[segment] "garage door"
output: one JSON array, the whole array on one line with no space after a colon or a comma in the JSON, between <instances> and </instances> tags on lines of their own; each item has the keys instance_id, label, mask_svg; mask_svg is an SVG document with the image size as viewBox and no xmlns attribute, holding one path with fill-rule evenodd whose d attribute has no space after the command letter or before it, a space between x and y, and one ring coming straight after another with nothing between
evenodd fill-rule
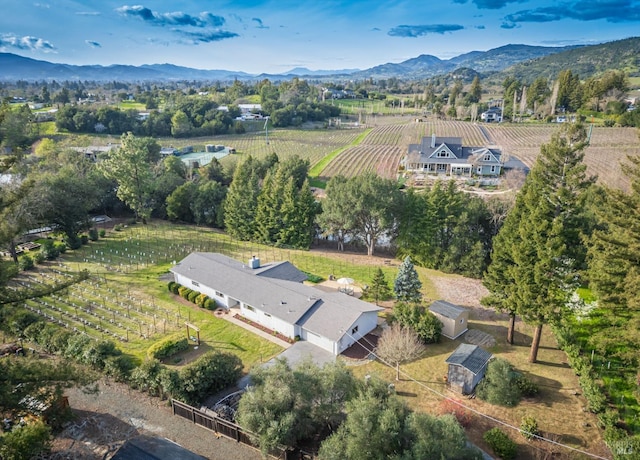
<instances>
[{"instance_id":1,"label":"garage door","mask_svg":"<svg viewBox=\"0 0 640 460\"><path fill-rule=\"evenodd\" d=\"M327 338L321 336L310 331L303 329L302 330L301 339L309 342L332 353L334 352L333 349L334 345L333 341Z\"/></svg>"}]
</instances>

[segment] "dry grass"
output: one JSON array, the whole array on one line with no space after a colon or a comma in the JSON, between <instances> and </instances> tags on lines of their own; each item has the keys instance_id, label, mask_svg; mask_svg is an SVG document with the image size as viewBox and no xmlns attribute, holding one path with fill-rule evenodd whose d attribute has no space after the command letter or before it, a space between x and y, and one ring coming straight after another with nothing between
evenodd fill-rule
<instances>
[{"instance_id":1,"label":"dry grass","mask_svg":"<svg viewBox=\"0 0 640 460\"><path fill-rule=\"evenodd\" d=\"M557 442L606 457L610 456L604 443L594 415L585 411L586 400L581 396L577 378L567 363L565 354L560 350L549 328L544 328L537 364L527 363L533 329L519 321L516 327L515 345L511 346L506 343L507 316L479 307L479 296L483 295L484 289L478 282L460 277L435 275L431 280L434 285L441 289L438 293L440 298L472 307L468 328L477 329L492 335L496 340L496 345L489 350L495 355L508 360L518 371L522 372L539 386L540 392L536 398L524 400L514 408L494 406L478 399L468 399L449 390L443 378L447 372L446 358L462 341L443 338L440 344L429 345L422 358L401 367L406 376L396 384L397 393L404 397L412 408L436 414L444 397L459 399L472 410L489 416L485 417L475 414L467 432L471 440L486 451L491 452L481 437L486 430L499 425L493 418L515 427L519 427L522 417L528 415L535 417L544 436ZM553 452L554 458L582 458L579 453L541 441L529 442L513 429L501 426L520 445L518 458L527 459L547 458ZM353 368L356 375L374 374L392 382L395 378L395 370L377 362L370 362Z\"/></svg>"}]
</instances>

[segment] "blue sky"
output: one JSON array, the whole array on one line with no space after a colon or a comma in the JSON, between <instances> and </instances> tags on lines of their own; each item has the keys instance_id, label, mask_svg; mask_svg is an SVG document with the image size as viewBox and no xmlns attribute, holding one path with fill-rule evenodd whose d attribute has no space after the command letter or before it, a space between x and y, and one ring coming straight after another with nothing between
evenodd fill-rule
<instances>
[{"instance_id":1,"label":"blue sky","mask_svg":"<svg viewBox=\"0 0 640 460\"><path fill-rule=\"evenodd\" d=\"M476 50L483 51L508 44L555 46L575 44L593 44L640 35L640 0L542 1L512 0L398 0L392 1L358 0L344 1L272 0L208 1L200 0L128 2L124 1L66 0L0 0L0 50L38 59L71 64L144 64L167 63L204 69L223 69L259 73L280 73L299 66L313 70L326 69L366 68L389 62L399 62L426 53L445 59Z\"/></svg>"}]
</instances>

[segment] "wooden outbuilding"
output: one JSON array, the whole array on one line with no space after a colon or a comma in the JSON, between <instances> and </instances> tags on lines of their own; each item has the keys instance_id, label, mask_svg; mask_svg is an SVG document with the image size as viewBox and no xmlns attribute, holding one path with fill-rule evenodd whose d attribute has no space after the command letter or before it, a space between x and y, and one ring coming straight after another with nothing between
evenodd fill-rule
<instances>
[{"instance_id":1,"label":"wooden outbuilding","mask_svg":"<svg viewBox=\"0 0 640 460\"><path fill-rule=\"evenodd\" d=\"M434 301L429 307L429 310L440 320L443 326L442 329L442 335L451 339L455 339L465 333L468 329L469 310L446 301L442 300Z\"/></svg>"},{"instance_id":2,"label":"wooden outbuilding","mask_svg":"<svg viewBox=\"0 0 640 460\"><path fill-rule=\"evenodd\" d=\"M446 360L448 364L447 381L451 389L462 394L471 394L477 385L484 376L488 363L492 357L491 353L476 345L466 344L461 344L456 349Z\"/></svg>"}]
</instances>

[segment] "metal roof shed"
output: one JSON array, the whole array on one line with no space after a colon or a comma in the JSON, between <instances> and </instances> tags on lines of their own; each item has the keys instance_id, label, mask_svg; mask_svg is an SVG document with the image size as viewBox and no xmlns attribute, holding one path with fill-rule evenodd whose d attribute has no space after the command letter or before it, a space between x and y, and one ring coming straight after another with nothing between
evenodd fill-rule
<instances>
[{"instance_id":1,"label":"metal roof shed","mask_svg":"<svg viewBox=\"0 0 640 460\"><path fill-rule=\"evenodd\" d=\"M472 393L476 386L484 376L487 365L493 355L489 352L476 345L466 344L461 344L456 349L445 361L449 364L448 368L447 379L450 388L461 393L466 394Z\"/></svg>"}]
</instances>

